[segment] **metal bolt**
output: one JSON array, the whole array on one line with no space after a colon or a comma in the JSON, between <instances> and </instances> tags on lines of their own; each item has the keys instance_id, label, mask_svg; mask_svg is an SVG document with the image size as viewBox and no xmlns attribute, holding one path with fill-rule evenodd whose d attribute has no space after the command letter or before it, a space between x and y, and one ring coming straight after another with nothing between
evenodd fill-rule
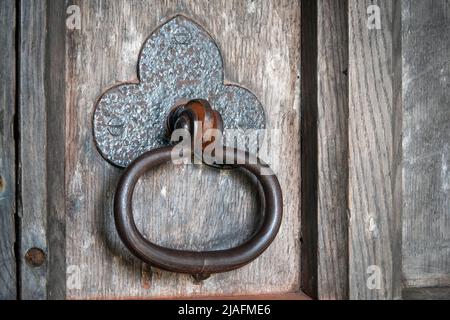
<instances>
[{"instance_id":1,"label":"metal bolt","mask_svg":"<svg viewBox=\"0 0 450 320\"><path fill-rule=\"evenodd\" d=\"M186 28L181 28L175 32L174 38L177 44L187 44L190 42L191 36L189 32Z\"/></svg>"},{"instance_id":2,"label":"metal bolt","mask_svg":"<svg viewBox=\"0 0 450 320\"><path fill-rule=\"evenodd\" d=\"M25 254L25 260L27 264L33 267L38 267L44 264L46 257L46 256L43 250L39 248L30 248Z\"/></svg>"}]
</instances>

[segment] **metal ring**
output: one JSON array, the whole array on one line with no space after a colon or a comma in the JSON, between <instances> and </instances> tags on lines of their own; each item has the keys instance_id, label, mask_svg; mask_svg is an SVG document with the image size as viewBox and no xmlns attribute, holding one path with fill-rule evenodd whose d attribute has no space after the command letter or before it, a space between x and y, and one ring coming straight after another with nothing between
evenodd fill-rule
<instances>
[{"instance_id":1,"label":"metal ring","mask_svg":"<svg viewBox=\"0 0 450 320\"><path fill-rule=\"evenodd\" d=\"M138 158L128 166L120 179L116 191L114 202L114 212L116 227L122 241L131 252L143 261L158 268L174 272L207 276L213 273L225 272L239 268L251 262L267 249L275 237L280 227L282 216L282 192L276 174L268 174L269 167L255 156L235 148L224 147L224 153L227 157L235 159L238 167L246 169L256 177L262 188L265 203L263 221L256 233L243 244L229 249L214 251L196 251L178 250L160 246L149 241L142 235L136 226L132 211L132 197L137 182L144 173L156 166L171 160L171 153L173 146L156 149L149 151ZM260 173L264 170L264 174Z\"/></svg>"}]
</instances>

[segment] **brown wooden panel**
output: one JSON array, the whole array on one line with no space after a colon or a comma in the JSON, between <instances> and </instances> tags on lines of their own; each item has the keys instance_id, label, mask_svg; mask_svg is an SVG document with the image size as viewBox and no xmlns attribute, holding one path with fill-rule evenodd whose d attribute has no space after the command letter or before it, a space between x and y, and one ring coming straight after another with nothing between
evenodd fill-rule
<instances>
[{"instance_id":1,"label":"brown wooden panel","mask_svg":"<svg viewBox=\"0 0 450 320\"><path fill-rule=\"evenodd\" d=\"M450 1L431 1L409 0L403 2L402 16L403 66L404 135L403 140L404 159L403 242L403 274L406 287L419 287L450 286L450 133Z\"/></svg>"},{"instance_id":2,"label":"brown wooden panel","mask_svg":"<svg viewBox=\"0 0 450 320\"><path fill-rule=\"evenodd\" d=\"M294 292L299 290L300 174L299 92L300 78L300 9L298 1L224 1L208 1L74 1L80 8L82 19L81 30L68 31L66 61L66 150L65 154L66 212L66 257L68 272L67 297L72 298L143 297L189 296L223 294L228 295ZM183 13L203 25L217 41L223 55L227 81L236 82L250 88L260 99L265 108L268 127L279 130L265 137L265 147L269 155L265 157L278 175L284 194L284 219L279 235L268 251L251 264L237 271L214 276L198 285L189 276L170 273L147 267L130 255L118 239L112 215L112 201L116 184L121 171L108 164L95 149L92 137L91 119L95 101L107 87L118 82L136 80L136 68L138 53L145 39L157 25L176 13ZM134 199L135 216L142 230L150 239L166 245L187 248L215 248L236 245L250 235L258 218L257 201L254 197L255 191L247 177L234 171L217 172L211 169L194 167L176 168L168 164L143 177L137 188Z\"/></svg>"},{"instance_id":3,"label":"brown wooden panel","mask_svg":"<svg viewBox=\"0 0 450 320\"><path fill-rule=\"evenodd\" d=\"M349 297L355 299L388 299L400 297L400 289L401 225L400 220L401 172L400 168L401 154L401 86L400 16L401 2L388 0L370 1L350 0L349 5L349 193L348 200L349 214ZM381 29L369 29L367 25L369 16L367 12L370 5L377 5L380 9ZM375 282L370 282L371 286L367 285L369 278L375 271L380 277L381 283L378 289Z\"/></svg>"},{"instance_id":4,"label":"brown wooden panel","mask_svg":"<svg viewBox=\"0 0 450 320\"><path fill-rule=\"evenodd\" d=\"M0 92L0 199L0 300L11 299L15 299L17 294L16 285L16 266L14 249L15 237L15 216L16 206L15 187L16 183L15 164L15 145L14 128L15 106L16 82L15 29L15 24L16 10L14 1L2 1L0 4L0 32L0 68L1 72L0 79L1 83Z\"/></svg>"},{"instance_id":5,"label":"brown wooden panel","mask_svg":"<svg viewBox=\"0 0 450 320\"><path fill-rule=\"evenodd\" d=\"M348 232L347 209L348 161L348 36L347 15L348 1L306 0L302 2L302 161L302 221L306 221L302 225L302 289L311 296L323 299L342 299L348 297Z\"/></svg>"}]
</instances>

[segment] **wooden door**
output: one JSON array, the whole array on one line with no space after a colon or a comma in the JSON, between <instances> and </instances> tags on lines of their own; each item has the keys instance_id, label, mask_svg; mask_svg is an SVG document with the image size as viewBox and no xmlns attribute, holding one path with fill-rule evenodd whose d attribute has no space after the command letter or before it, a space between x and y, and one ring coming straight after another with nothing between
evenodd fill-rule
<instances>
[{"instance_id":1,"label":"wooden door","mask_svg":"<svg viewBox=\"0 0 450 320\"><path fill-rule=\"evenodd\" d=\"M309 74L309 82L302 84L302 197L302 289L322 299L399 299L450 298L449 282L450 269L448 245L450 209L448 161L450 135L449 124L449 51L450 3L446 1L405 0L401 1L302 1L302 75ZM312 50L305 50L307 44Z\"/></svg>"},{"instance_id":2,"label":"wooden door","mask_svg":"<svg viewBox=\"0 0 450 320\"><path fill-rule=\"evenodd\" d=\"M21 81L27 81L37 73L43 77L35 80L42 86L24 94L20 105L28 111L22 113L22 135L36 138L33 144L22 149L23 159L43 159L34 167L22 168L24 194L36 189L47 191L38 202L35 198L24 199L23 210L27 212L38 203L49 211L38 208L39 216L23 216L23 234L30 238L29 243L23 238L23 247L38 246L48 253L48 264L38 270L23 266L21 278L27 280L22 289L22 298L64 297L71 299L188 297L193 296L271 294L298 292L300 285L300 216L300 140L299 127L300 7L297 1L284 1L269 3L238 1L76 1L69 3L81 16L81 27L72 29L66 26L68 3L26 1L21 8L22 39L21 54L31 66L22 70ZM118 83L137 81L137 63L140 49L153 30L176 14L188 16L206 29L216 41L223 55L226 81L240 84L252 90L264 104L268 127L280 130L279 134L265 140L270 162L280 179L284 193L294 195L285 199L283 224L277 239L263 256L253 263L236 271L215 275L199 284L190 276L166 272L147 266L128 252L119 239L115 228L112 207L114 192L122 170L105 161L95 147L92 132L92 118L96 101L107 88ZM220 171L197 166L175 167L169 163L142 177L134 195L134 214L141 231L154 242L174 248L198 250L227 248L241 243L250 236L260 219L254 182L237 171ZM28 94L42 103L26 103ZM53 105L44 113L42 106L46 104ZM47 181L37 178L47 172Z\"/></svg>"},{"instance_id":3,"label":"wooden door","mask_svg":"<svg viewBox=\"0 0 450 320\"><path fill-rule=\"evenodd\" d=\"M296 298L352 299L450 298L450 251L449 154L450 4L445 0L327 0L113 1L101 0L43 1L22 0L0 2L1 43L0 178L0 299L99 299L249 296ZM154 29L178 13L193 19L212 35L222 53L226 82L237 83L253 91L263 105L270 134L264 138L265 157L279 178L284 197L282 226L276 240L262 256L245 267L198 282L189 276L172 273L148 266L129 253L118 237L113 221L112 202L121 169L108 164L97 151L92 134L92 116L97 99L108 88L118 83L137 81L137 58L144 42ZM253 180L235 171L220 171L200 166L175 167L169 162L141 178L132 203L140 230L151 240L167 246L197 250L231 247L245 240L254 230L260 218Z\"/></svg>"}]
</instances>

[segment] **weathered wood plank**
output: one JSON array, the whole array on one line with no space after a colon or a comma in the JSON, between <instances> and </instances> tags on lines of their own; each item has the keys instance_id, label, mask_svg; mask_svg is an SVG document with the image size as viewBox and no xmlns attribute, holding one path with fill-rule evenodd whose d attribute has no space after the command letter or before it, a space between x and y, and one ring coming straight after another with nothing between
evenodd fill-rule
<instances>
[{"instance_id":1,"label":"weathered wood plank","mask_svg":"<svg viewBox=\"0 0 450 320\"><path fill-rule=\"evenodd\" d=\"M348 297L348 233L347 210L348 158L348 81L346 76L348 65L348 52L347 1L305 0L302 5L302 117L302 222L302 258L302 289L311 296L323 299L340 299Z\"/></svg>"},{"instance_id":2,"label":"weathered wood plank","mask_svg":"<svg viewBox=\"0 0 450 320\"><path fill-rule=\"evenodd\" d=\"M66 271L65 238L66 233L65 224L65 139L65 114L64 110L65 102L65 55L66 23L66 15L61 13L66 13L67 1L47 1L47 30L46 53L46 70L45 79L46 91L47 135L47 171L47 237L48 245L47 262L48 266L47 277L47 299L64 299L66 295Z\"/></svg>"},{"instance_id":3,"label":"weathered wood plank","mask_svg":"<svg viewBox=\"0 0 450 320\"><path fill-rule=\"evenodd\" d=\"M20 246L21 299L43 299L47 298L46 285L47 264L36 267L27 264L24 257L29 248L38 248L47 253L46 227L47 223L47 186L46 182L47 170L46 162L47 156L46 152L47 142L47 122L45 108L46 103L45 92L45 80L46 10L46 1L40 1L22 0L20 6L20 40L18 56L20 60L19 81L20 94L19 99L20 157L20 199L21 207L19 212L21 219Z\"/></svg>"},{"instance_id":4,"label":"weathered wood plank","mask_svg":"<svg viewBox=\"0 0 450 320\"><path fill-rule=\"evenodd\" d=\"M401 229L399 203L399 186L401 179L400 161L401 139L401 105L400 101L401 91L399 86L401 70L400 58L401 52L398 47L400 31L400 1L370 1L350 0L349 5L349 163L349 194L348 198L349 214L349 297L353 299L388 299L400 297ZM381 29L368 29L368 8L374 4L380 8ZM370 16L376 15L376 10L370 10ZM380 281L378 287L377 276Z\"/></svg>"},{"instance_id":5,"label":"weathered wood plank","mask_svg":"<svg viewBox=\"0 0 450 320\"><path fill-rule=\"evenodd\" d=\"M66 71L66 161L65 165L67 194L66 247L68 274L67 297L72 298L138 297L166 297L175 296L252 294L294 292L299 290L300 174L299 126L300 98L300 9L298 1L224 1L141 1L74 1L80 8L82 18L81 29L72 31L67 38ZM131 256L118 239L112 215L112 200L120 170L109 165L96 150L93 142L91 122L95 101L105 89L116 82L136 80L136 64L139 51L145 39L158 24L178 12L193 18L205 27L217 41L223 53L226 79L249 87L261 100L265 108L269 128L279 129L275 134L266 135L265 147L269 154L266 158L277 173L285 196L283 224L278 237L265 254L251 264L239 270L214 276L200 284L195 284L189 276L173 274L150 268ZM233 171L218 173L211 169L190 167L180 168L167 164L144 177L137 187L134 198L135 216L142 231L151 239L165 245L194 249L228 247L237 244L250 235L257 219L257 200L248 177Z\"/></svg>"},{"instance_id":6,"label":"weathered wood plank","mask_svg":"<svg viewBox=\"0 0 450 320\"><path fill-rule=\"evenodd\" d=\"M450 287L432 287L430 288L407 288L403 290L402 295L403 300L450 300Z\"/></svg>"},{"instance_id":7,"label":"weathered wood plank","mask_svg":"<svg viewBox=\"0 0 450 320\"><path fill-rule=\"evenodd\" d=\"M347 207L348 173L348 79L347 75L348 65L348 25L347 21L348 1L318 0L318 4L317 65L318 89L317 100L318 115L317 119L318 141L318 182L317 186L318 202L318 295L319 299L348 299L348 230Z\"/></svg>"},{"instance_id":8,"label":"weathered wood plank","mask_svg":"<svg viewBox=\"0 0 450 320\"><path fill-rule=\"evenodd\" d=\"M437 0L433 1L404 0L402 9L403 73L404 128L403 149L404 153L403 248L403 270L405 285L411 287L450 286L450 75L450 1Z\"/></svg>"},{"instance_id":9,"label":"weathered wood plank","mask_svg":"<svg viewBox=\"0 0 450 320\"><path fill-rule=\"evenodd\" d=\"M16 180L14 123L15 111L16 78L15 35L16 21L15 20L16 14L15 1L2 1L0 4L0 36L0 68L1 72L0 79L1 83L0 92L0 203L0 300L15 299L17 295L16 282L16 267L14 247L15 241L15 221L16 203L15 190Z\"/></svg>"}]
</instances>

